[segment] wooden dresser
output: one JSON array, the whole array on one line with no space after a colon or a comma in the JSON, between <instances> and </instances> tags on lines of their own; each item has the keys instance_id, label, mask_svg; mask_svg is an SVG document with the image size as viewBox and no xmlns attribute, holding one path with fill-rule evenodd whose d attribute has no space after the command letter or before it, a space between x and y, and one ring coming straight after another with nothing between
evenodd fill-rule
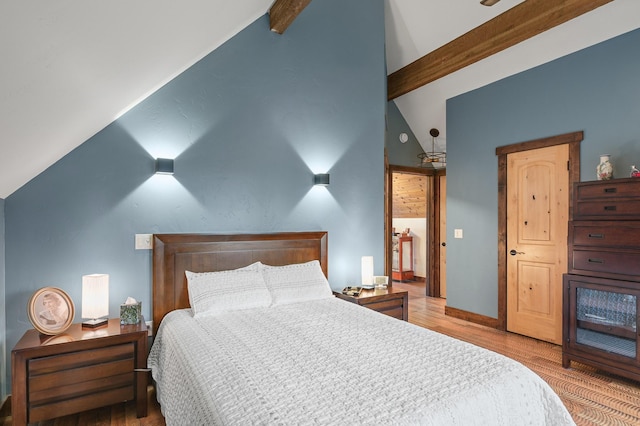
<instances>
[{"instance_id":1,"label":"wooden dresser","mask_svg":"<svg viewBox=\"0 0 640 426\"><path fill-rule=\"evenodd\" d=\"M64 333L54 336L45 336L34 330L28 330L12 350L12 416L14 425L19 426L130 400L136 400L137 417L147 416L147 374L146 368L147 346L147 332L144 320L135 325L120 325L120 319L110 319L108 326L92 329L83 329L80 324L73 324Z\"/></svg>"},{"instance_id":2,"label":"wooden dresser","mask_svg":"<svg viewBox=\"0 0 640 426\"><path fill-rule=\"evenodd\" d=\"M629 378L640 380L640 348L638 336L638 311L640 300L640 178L628 178L607 181L579 182L574 184L573 205L573 217L569 224L569 245L568 271L563 280L563 367L568 368L572 359Z\"/></svg>"}]
</instances>

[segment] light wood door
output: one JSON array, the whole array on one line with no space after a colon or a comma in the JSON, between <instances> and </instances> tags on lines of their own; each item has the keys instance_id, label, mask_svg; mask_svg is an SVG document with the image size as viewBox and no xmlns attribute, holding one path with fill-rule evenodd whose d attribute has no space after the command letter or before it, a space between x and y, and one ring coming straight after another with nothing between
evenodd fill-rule
<instances>
[{"instance_id":1,"label":"light wood door","mask_svg":"<svg viewBox=\"0 0 640 426\"><path fill-rule=\"evenodd\" d=\"M566 272L569 192L568 145L558 145L549 147L514 153L507 155L507 330L557 344L561 344L562 310L562 274Z\"/></svg>"},{"instance_id":2,"label":"light wood door","mask_svg":"<svg viewBox=\"0 0 640 426\"><path fill-rule=\"evenodd\" d=\"M439 191L440 221L439 232L440 238L439 257L440 265L439 269L440 297L446 298L446 175L439 176Z\"/></svg>"}]
</instances>

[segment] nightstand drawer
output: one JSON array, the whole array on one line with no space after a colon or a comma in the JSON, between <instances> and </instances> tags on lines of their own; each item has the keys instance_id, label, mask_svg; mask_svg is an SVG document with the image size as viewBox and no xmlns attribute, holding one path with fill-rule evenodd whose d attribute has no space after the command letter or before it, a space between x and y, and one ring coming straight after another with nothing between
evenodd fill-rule
<instances>
[{"instance_id":1,"label":"nightstand drawer","mask_svg":"<svg viewBox=\"0 0 640 426\"><path fill-rule=\"evenodd\" d=\"M390 286L385 289L363 289L359 296L352 296L344 294L338 292L334 292L335 296L341 299L393 317L401 320L408 321L408 291L396 291Z\"/></svg>"},{"instance_id":2,"label":"nightstand drawer","mask_svg":"<svg viewBox=\"0 0 640 426\"><path fill-rule=\"evenodd\" d=\"M92 366L130 359L133 366L134 353L135 348L133 343L128 343L117 345L83 351L81 357L76 353L71 353L31 359L28 363L29 373L30 377L44 376L50 373L62 373L71 369L76 369L85 366ZM132 365L130 371L134 370Z\"/></svg>"},{"instance_id":3,"label":"nightstand drawer","mask_svg":"<svg viewBox=\"0 0 640 426\"><path fill-rule=\"evenodd\" d=\"M134 399L135 391L132 383L133 373L108 379L82 383L72 386L59 388L63 395L55 394L56 388L52 388L47 391L36 396L44 399L29 401L29 422L36 422L101 407ZM51 394L53 398L46 398L46 394ZM111 386L117 386L118 384L122 387L109 388Z\"/></svg>"},{"instance_id":4,"label":"nightstand drawer","mask_svg":"<svg viewBox=\"0 0 640 426\"><path fill-rule=\"evenodd\" d=\"M52 416L61 416L77 412L79 408L84 410L133 399L135 394L134 385L135 347L133 343L126 343L82 352L80 357L77 352L32 359L28 361L28 395L29 421L33 422L50 418Z\"/></svg>"},{"instance_id":5,"label":"nightstand drawer","mask_svg":"<svg viewBox=\"0 0 640 426\"><path fill-rule=\"evenodd\" d=\"M362 303L362 306L365 306L370 309L380 312L398 319L404 319L403 310L404 303L404 298L395 298L397 299L386 300L369 303Z\"/></svg>"}]
</instances>

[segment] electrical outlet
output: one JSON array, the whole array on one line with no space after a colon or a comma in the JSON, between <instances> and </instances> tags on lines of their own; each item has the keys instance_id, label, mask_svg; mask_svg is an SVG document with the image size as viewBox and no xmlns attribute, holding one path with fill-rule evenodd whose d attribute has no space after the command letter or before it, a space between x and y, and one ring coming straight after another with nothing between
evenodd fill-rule
<instances>
[{"instance_id":1,"label":"electrical outlet","mask_svg":"<svg viewBox=\"0 0 640 426\"><path fill-rule=\"evenodd\" d=\"M153 336L153 321L145 321L147 328L148 332L148 336Z\"/></svg>"},{"instance_id":2,"label":"electrical outlet","mask_svg":"<svg viewBox=\"0 0 640 426\"><path fill-rule=\"evenodd\" d=\"M135 234L135 249L137 250L141 250L152 249L152 238L153 234Z\"/></svg>"}]
</instances>

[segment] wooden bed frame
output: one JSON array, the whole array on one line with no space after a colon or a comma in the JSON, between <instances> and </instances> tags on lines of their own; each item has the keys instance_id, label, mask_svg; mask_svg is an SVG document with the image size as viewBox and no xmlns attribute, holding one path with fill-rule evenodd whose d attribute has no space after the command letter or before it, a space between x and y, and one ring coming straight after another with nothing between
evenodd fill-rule
<instances>
[{"instance_id":1,"label":"wooden bed frame","mask_svg":"<svg viewBox=\"0 0 640 426\"><path fill-rule=\"evenodd\" d=\"M266 264L277 266L319 260L324 274L328 277L327 256L327 231L318 232L299 232L264 234L215 235L211 234L155 234L153 249L153 327L154 336L165 315L174 309L189 308L189 301L185 271L202 272L228 270L239 268L260 261Z\"/></svg>"}]
</instances>

